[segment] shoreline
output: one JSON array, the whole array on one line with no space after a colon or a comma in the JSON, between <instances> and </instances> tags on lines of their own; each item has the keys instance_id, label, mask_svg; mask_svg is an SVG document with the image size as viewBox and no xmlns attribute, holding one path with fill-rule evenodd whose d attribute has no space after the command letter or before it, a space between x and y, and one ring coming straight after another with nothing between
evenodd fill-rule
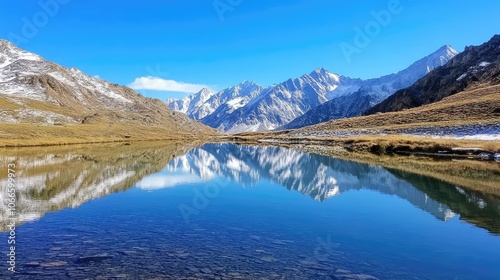
<instances>
[{"instance_id":1,"label":"shoreline","mask_svg":"<svg viewBox=\"0 0 500 280\"><path fill-rule=\"evenodd\" d=\"M350 152L370 153L376 155L411 155L454 158L466 158L480 160L500 160L500 142L491 140L461 139L454 139L401 135L372 135L349 137L299 137L281 136L274 133L252 133L236 135L210 135L198 137L193 136L177 137L159 137L155 138L141 137L118 138L114 137L106 138L56 138L28 139L0 139L0 149L10 149L34 147L45 147L106 144L126 144L150 142L199 142L214 143L229 142L239 144L272 145L286 145L323 146L327 148L340 148Z\"/></svg>"},{"instance_id":2,"label":"shoreline","mask_svg":"<svg viewBox=\"0 0 500 280\"><path fill-rule=\"evenodd\" d=\"M339 148L351 152L369 153L375 155L415 155L439 157L454 158L466 158L480 160L498 160L500 155L500 142L488 140L452 139L402 135L369 135L350 137L338 137L334 138L318 137L293 137L276 135L267 135L262 134L253 134L225 136L225 141L241 144L272 145L292 145L315 146L323 146L329 148Z\"/></svg>"}]
</instances>

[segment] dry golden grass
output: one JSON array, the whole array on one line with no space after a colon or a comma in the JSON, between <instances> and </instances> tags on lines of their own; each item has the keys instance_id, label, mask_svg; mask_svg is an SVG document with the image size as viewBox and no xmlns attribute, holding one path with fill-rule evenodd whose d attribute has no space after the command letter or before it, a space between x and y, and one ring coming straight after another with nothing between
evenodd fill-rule
<instances>
[{"instance_id":1,"label":"dry golden grass","mask_svg":"<svg viewBox=\"0 0 500 280\"><path fill-rule=\"evenodd\" d=\"M386 152L403 151L426 152L432 153L441 150L445 150L458 147L465 148L478 148L493 152L500 152L500 142L496 141L477 140L445 139L413 136L397 134L391 135L364 135L338 138L332 137L317 137L313 136L291 137L284 133L248 133L222 136L218 138L221 141L240 143L262 144L271 143L280 143L312 145L336 146L347 147L352 150L357 151L370 151L382 154Z\"/></svg>"},{"instance_id":2,"label":"dry golden grass","mask_svg":"<svg viewBox=\"0 0 500 280\"><path fill-rule=\"evenodd\" d=\"M20 108L23 107L9 100L0 97L0 110L15 110Z\"/></svg>"},{"instance_id":3,"label":"dry golden grass","mask_svg":"<svg viewBox=\"0 0 500 280\"><path fill-rule=\"evenodd\" d=\"M80 105L70 106L63 106L35 100L0 96L0 112L14 117L18 116L20 109L34 110L38 112L52 113L72 118L79 124L62 124L59 120L54 123L57 125L43 125L45 120L36 116L32 117L23 117L22 122L14 124L0 123L0 147L28 146L39 145L60 145L80 143L93 143L131 141L183 139L205 139L210 138L218 134L215 130L197 123L180 114L171 112L160 106L132 111L116 111L100 109L96 113Z\"/></svg>"},{"instance_id":4,"label":"dry golden grass","mask_svg":"<svg viewBox=\"0 0 500 280\"><path fill-rule=\"evenodd\" d=\"M398 150L405 151L428 152L437 152L440 150L446 150L458 147L463 148L480 148L484 150L495 152L500 151L500 142L496 141L474 140L448 139L440 139L425 137L420 137L405 135L386 135L382 136L374 135L365 135L363 136L356 136L347 138L343 143L351 144L355 150L369 150L375 147L384 147L387 152Z\"/></svg>"},{"instance_id":5,"label":"dry golden grass","mask_svg":"<svg viewBox=\"0 0 500 280\"><path fill-rule=\"evenodd\" d=\"M40 146L93 143L114 142L142 141L163 140L185 140L192 141L196 139L203 139L210 140L214 135L198 135L185 132L177 132L173 133L171 129L167 127L157 126L126 125L120 124L90 124L55 126L47 126L24 124L0 124L0 147Z\"/></svg>"}]
</instances>

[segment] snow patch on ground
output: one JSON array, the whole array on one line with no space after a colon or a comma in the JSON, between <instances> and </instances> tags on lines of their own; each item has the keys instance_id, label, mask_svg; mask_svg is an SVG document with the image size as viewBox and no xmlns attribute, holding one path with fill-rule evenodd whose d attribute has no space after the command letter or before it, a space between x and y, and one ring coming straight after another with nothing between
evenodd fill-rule
<instances>
[{"instance_id":1,"label":"snow patch on ground","mask_svg":"<svg viewBox=\"0 0 500 280\"><path fill-rule=\"evenodd\" d=\"M468 73L465 73L463 74L459 77L455 80L457 81L460 81L467 77Z\"/></svg>"},{"instance_id":2,"label":"snow patch on ground","mask_svg":"<svg viewBox=\"0 0 500 280\"><path fill-rule=\"evenodd\" d=\"M478 66L482 67L486 67L492 64L489 62L482 62L478 64L480 65Z\"/></svg>"},{"instance_id":3,"label":"snow patch on ground","mask_svg":"<svg viewBox=\"0 0 500 280\"><path fill-rule=\"evenodd\" d=\"M498 134L480 134L464 136L455 136L451 135L437 136L432 136L432 138L439 139L448 139L467 140L476 140L495 141L500 141L500 133Z\"/></svg>"},{"instance_id":4,"label":"snow patch on ground","mask_svg":"<svg viewBox=\"0 0 500 280\"><path fill-rule=\"evenodd\" d=\"M17 115L18 122L33 123L40 123L49 125L60 124L76 124L77 121L67 116L55 113L43 111L32 109L20 109L15 111Z\"/></svg>"},{"instance_id":5,"label":"snow patch on ground","mask_svg":"<svg viewBox=\"0 0 500 280\"><path fill-rule=\"evenodd\" d=\"M436 138L445 139L481 140L492 141L500 141L500 122L486 124L480 123L447 127L423 127L407 129L388 130L386 129L369 129L347 130L319 131L302 131L300 130L289 133L291 137L335 137L340 138L353 136L370 135L377 135L381 136L393 134L399 134L411 136Z\"/></svg>"}]
</instances>

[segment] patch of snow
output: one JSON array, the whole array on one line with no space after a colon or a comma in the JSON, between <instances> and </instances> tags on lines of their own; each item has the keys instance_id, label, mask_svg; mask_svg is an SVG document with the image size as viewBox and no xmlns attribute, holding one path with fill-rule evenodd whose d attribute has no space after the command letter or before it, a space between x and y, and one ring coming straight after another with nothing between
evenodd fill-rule
<instances>
[{"instance_id":1,"label":"patch of snow","mask_svg":"<svg viewBox=\"0 0 500 280\"><path fill-rule=\"evenodd\" d=\"M75 124L78 122L70 117L55 113L37 110L35 109L19 109L15 111L17 117L17 121L19 122L32 123L36 120L37 123L43 123L49 125L53 125L58 123L65 124Z\"/></svg>"},{"instance_id":2,"label":"patch of snow","mask_svg":"<svg viewBox=\"0 0 500 280\"><path fill-rule=\"evenodd\" d=\"M245 100L241 97L237 97L227 102L228 106L229 106L233 109L237 109L242 107L245 105L241 102Z\"/></svg>"},{"instance_id":3,"label":"patch of snow","mask_svg":"<svg viewBox=\"0 0 500 280\"><path fill-rule=\"evenodd\" d=\"M460 81L464 79L466 76L467 78L468 73L465 73L463 74L459 77L455 80L457 81Z\"/></svg>"},{"instance_id":4,"label":"patch of snow","mask_svg":"<svg viewBox=\"0 0 500 280\"><path fill-rule=\"evenodd\" d=\"M336 74L330 73L329 72L327 73L329 77L338 83L340 82L340 76Z\"/></svg>"},{"instance_id":5,"label":"patch of snow","mask_svg":"<svg viewBox=\"0 0 500 280\"><path fill-rule=\"evenodd\" d=\"M500 141L500 133L498 134L480 134L463 136L445 135L432 135L434 136L426 135L412 135L415 136L429 137L436 139L447 139L468 140L475 140L496 141Z\"/></svg>"},{"instance_id":6,"label":"patch of snow","mask_svg":"<svg viewBox=\"0 0 500 280\"><path fill-rule=\"evenodd\" d=\"M482 67L486 67L490 65L492 63L488 62L483 62L479 63L479 66Z\"/></svg>"}]
</instances>

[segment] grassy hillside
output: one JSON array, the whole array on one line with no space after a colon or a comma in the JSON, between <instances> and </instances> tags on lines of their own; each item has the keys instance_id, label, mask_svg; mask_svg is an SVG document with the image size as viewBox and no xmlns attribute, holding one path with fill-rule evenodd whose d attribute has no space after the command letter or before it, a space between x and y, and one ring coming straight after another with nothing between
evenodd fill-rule
<instances>
[{"instance_id":1,"label":"grassy hillside","mask_svg":"<svg viewBox=\"0 0 500 280\"><path fill-rule=\"evenodd\" d=\"M313 132L344 129L364 129L368 128L391 129L400 129L411 128L430 125L439 127L459 125L481 122L486 123L491 123L500 121L500 85L488 86L462 92L444 99L438 102L423 106L398 112L381 113L373 115L337 120L303 128L296 131L299 132Z\"/></svg>"},{"instance_id":2,"label":"grassy hillside","mask_svg":"<svg viewBox=\"0 0 500 280\"><path fill-rule=\"evenodd\" d=\"M112 142L123 141L187 139L206 139L218 134L215 130L189 119L182 114L173 112L166 108L162 108L163 104L151 104L151 107L140 112L131 112L116 110L104 110L97 112L80 106L61 106L35 100L8 98L0 95L0 118L14 118L19 123L0 123L0 147L11 146L54 145L81 143ZM77 123L69 124L64 121L66 117L78 120ZM47 118L51 120L52 124L47 124Z\"/></svg>"}]
</instances>

